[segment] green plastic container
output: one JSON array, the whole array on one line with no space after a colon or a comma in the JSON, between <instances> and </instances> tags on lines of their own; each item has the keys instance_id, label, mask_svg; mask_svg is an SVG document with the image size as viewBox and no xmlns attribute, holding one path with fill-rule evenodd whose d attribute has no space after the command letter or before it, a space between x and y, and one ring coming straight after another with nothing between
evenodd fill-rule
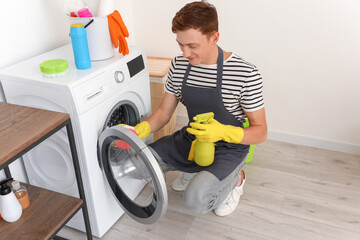
<instances>
[{"instance_id":1,"label":"green plastic container","mask_svg":"<svg viewBox=\"0 0 360 240\"><path fill-rule=\"evenodd\" d=\"M253 159L254 149L255 149L255 145L250 145L249 153L248 154L246 159L246 163L250 163ZM249 127L249 122L247 118L246 117L246 122L244 124L245 129L247 127Z\"/></svg>"}]
</instances>

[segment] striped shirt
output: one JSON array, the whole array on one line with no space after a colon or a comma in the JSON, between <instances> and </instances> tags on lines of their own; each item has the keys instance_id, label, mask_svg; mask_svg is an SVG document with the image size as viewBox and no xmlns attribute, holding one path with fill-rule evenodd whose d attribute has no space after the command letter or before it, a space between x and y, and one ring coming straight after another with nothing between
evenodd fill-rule
<instances>
[{"instance_id":1,"label":"striped shirt","mask_svg":"<svg viewBox=\"0 0 360 240\"><path fill-rule=\"evenodd\" d=\"M224 61L223 68L223 79L221 89L222 99L226 109L239 120L243 121L245 116L245 112L250 112L258 110L265 106L262 91L263 87L262 78L257 68L252 64L245 61L233 52L230 57ZM189 61L182 56L177 56L172 60L165 86L165 91L171 94L174 94L179 101L185 105L181 91L182 83ZM193 87L216 88L217 70L217 64L211 65L206 65L200 64L192 67L186 84Z\"/></svg>"}]
</instances>

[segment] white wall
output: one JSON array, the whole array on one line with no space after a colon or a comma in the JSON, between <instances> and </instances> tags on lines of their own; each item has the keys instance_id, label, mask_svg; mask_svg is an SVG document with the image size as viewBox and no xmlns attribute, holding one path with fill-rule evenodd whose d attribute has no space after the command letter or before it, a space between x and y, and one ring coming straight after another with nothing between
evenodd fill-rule
<instances>
[{"instance_id":1,"label":"white wall","mask_svg":"<svg viewBox=\"0 0 360 240\"><path fill-rule=\"evenodd\" d=\"M360 2L356 0L299 0L295 1L277 0L255 0L251 1L237 0L209 0L217 7L220 23L220 46L226 50L235 52L256 65L262 73L264 81L264 90L270 138L319 147L336 149L360 154L360 73L359 69L360 57ZM175 36L171 31L171 21L176 12L189 1L174 1L160 0L154 1L134 0L134 23L136 31L136 43L145 47L147 54L153 56L172 57L180 52L175 41Z\"/></svg>"}]
</instances>

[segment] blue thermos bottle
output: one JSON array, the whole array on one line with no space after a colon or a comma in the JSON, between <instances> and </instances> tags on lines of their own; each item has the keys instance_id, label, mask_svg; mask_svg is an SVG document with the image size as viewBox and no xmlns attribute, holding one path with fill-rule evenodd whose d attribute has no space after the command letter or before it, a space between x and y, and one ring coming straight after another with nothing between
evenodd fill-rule
<instances>
[{"instance_id":1,"label":"blue thermos bottle","mask_svg":"<svg viewBox=\"0 0 360 240\"><path fill-rule=\"evenodd\" d=\"M73 23L75 24L71 24L70 34L72 45L74 55L75 63L77 69L87 69L91 67L91 63L88 45L86 31L83 24L81 23Z\"/></svg>"}]
</instances>

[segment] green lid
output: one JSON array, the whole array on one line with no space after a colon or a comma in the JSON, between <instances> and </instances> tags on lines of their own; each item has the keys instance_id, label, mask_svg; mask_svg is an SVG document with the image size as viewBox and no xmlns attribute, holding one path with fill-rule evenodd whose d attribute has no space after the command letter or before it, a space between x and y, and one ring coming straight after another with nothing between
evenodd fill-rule
<instances>
[{"instance_id":1,"label":"green lid","mask_svg":"<svg viewBox=\"0 0 360 240\"><path fill-rule=\"evenodd\" d=\"M40 66L40 70L42 73L49 74L55 74L64 72L69 68L68 63L68 61L63 59L51 59L53 60L48 60L41 63Z\"/></svg>"}]
</instances>

